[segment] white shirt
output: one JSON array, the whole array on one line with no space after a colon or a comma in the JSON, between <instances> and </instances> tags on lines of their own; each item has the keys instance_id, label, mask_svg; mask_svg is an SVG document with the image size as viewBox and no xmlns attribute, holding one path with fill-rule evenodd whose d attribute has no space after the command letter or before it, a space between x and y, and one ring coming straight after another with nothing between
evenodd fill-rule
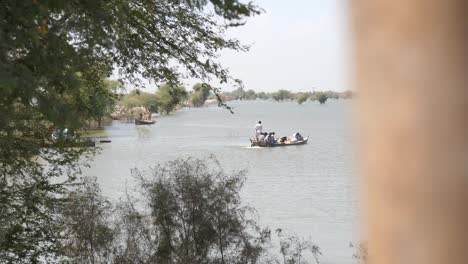
<instances>
[{"instance_id":1,"label":"white shirt","mask_svg":"<svg viewBox=\"0 0 468 264\"><path fill-rule=\"evenodd\" d=\"M256 135L257 134L263 133L262 132L262 124L258 124L258 122L255 126Z\"/></svg>"}]
</instances>

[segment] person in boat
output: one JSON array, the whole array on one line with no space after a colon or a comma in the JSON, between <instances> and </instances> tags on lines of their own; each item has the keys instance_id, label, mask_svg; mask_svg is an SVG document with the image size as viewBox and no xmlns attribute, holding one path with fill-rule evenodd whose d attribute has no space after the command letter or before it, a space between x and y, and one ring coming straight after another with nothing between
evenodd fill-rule
<instances>
[{"instance_id":1,"label":"person in boat","mask_svg":"<svg viewBox=\"0 0 468 264\"><path fill-rule=\"evenodd\" d=\"M275 134L274 132L270 132L272 133L269 133L267 137L266 136L265 141L268 145L272 145L276 144L276 141L274 136Z\"/></svg>"},{"instance_id":2,"label":"person in boat","mask_svg":"<svg viewBox=\"0 0 468 264\"><path fill-rule=\"evenodd\" d=\"M139 120L143 120L143 113L140 113L139 116Z\"/></svg>"},{"instance_id":3,"label":"person in boat","mask_svg":"<svg viewBox=\"0 0 468 264\"><path fill-rule=\"evenodd\" d=\"M258 138L263 132L262 124L261 121L257 121L259 122L255 125L255 136L258 141Z\"/></svg>"},{"instance_id":4,"label":"person in boat","mask_svg":"<svg viewBox=\"0 0 468 264\"><path fill-rule=\"evenodd\" d=\"M303 139L299 132L295 132L297 133L294 133L290 139L290 142L294 143L299 141L303 140Z\"/></svg>"},{"instance_id":5,"label":"person in boat","mask_svg":"<svg viewBox=\"0 0 468 264\"><path fill-rule=\"evenodd\" d=\"M298 133L294 133L290 138L290 143L294 143L298 141L297 134Z\"/></svg>"},{"instance_id":6,"label":"person in boat","mask_svg":"<svg viewBox=\"0 0 468 264\"><path fill-rule=\"evenodd\" d=\"M295 136L297 140L298 141L302 141L303 140L303 136L298 132L297 133L296 131Z\"/></svg>"},{"instance_id":7,"label":"person in boat","mask_svg":"<svg viewBox=\"0 0 468 264\"><path fill-rule=\"evenodd\" d=\"M268 133L264 132L266 133L262 133L258 136L257 140L260 141L265 141L266 136L267 138Z\"/></svg>"}]
</instances>

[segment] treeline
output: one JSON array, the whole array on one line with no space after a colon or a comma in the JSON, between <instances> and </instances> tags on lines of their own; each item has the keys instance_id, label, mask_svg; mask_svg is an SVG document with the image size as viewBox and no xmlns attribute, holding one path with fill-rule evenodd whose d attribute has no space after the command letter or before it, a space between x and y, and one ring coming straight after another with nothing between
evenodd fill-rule
<instances>
[{"instance_id":1,"label":"treeline","mask_svg":"<svg viewBox=\"0 0 468 264\"><path fill-rule=\"evenodd\" d=\"M199 83L192 86L192 91L188 91L184 86L176 86L168 84L164 84L159 87L157 91L153 93L145 92L141 90L132 90L130 93L121 95L120 99L116 106L116 113L113 113L115 117L126 115L133 115L137 114L141 111L147 111L154 113L169 114L179 108L186 106L201 107L212 93L213 89L210 85Z\"/></svg>"},{"instance_id":2,"label":"treeline","mask_svg":"<svg viewBox=\"0 0 468 264\"><path fill-rule=\"evenodd\" d=\"M259 99L264 100L287 101L297 101L300 105L308 100L313 101L317 101L321 104L323 104L329 99L351 99L353 96L353 92L349 90L344 92L326 91L300 92L292 92L288 90L282 89L275 92L268 93L264 92L258 92L258 93L251 89L246 91L241 88L239 88L231 92L223 92L221 95L222 99L227 101L234 100L255 100Z\"/></svg>"},{"instance_id":3,"label":"treeline","mask_svg":"<svg viewBox=\"0 0 468 264\"><path fill-rule=\"evenodd\" d=\"M182 103L188 98L188 93L184 86L173 86L168 84L164 84L159 87L156 93L152 93L144 92L140 90L134 90L127 94L122 96L118 104L119 108L125 110L130 110L136 107L144 107L148 111L155 113L163 113L168 114L172 112Z\"/></svg>"},{"instance_id":4,"label":"treeline","mask_svg":"<svg viewBox=\"0 0 468 264\"><path fill-rule=\"evenodd\" d=\"M264 92L256 92L253 90L246 90L239 88L230 92L223 92L205 83L197 83L192 87L192 91L187 91L184 86L172 86L168 84L161 85L155 93L150 93L139 90L134 90L127 94L123 95L117 105L119 110L126 113L135 114L134 112L143 110L155 113L168 114L180 107L186 106L193 107L199 107L204 106L207 100L214 101L220 100L224 102L235 100L258 100L291 101L295 101L299 104L309 101L316 101L323 105L329 99L349 99L353 97L353 92L349 91L342 92L328 91L300 92L293 92L286 90L279 90L275 92L268 93Z\"/></svg>"}]
</instances>

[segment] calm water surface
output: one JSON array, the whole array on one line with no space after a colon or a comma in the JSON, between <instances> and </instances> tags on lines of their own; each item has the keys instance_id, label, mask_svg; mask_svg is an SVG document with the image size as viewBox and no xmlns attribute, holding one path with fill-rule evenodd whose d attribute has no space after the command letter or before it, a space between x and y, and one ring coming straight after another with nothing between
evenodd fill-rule
<instances>
[{"instance_id":1,"label":"calm water surface","mask_svg":"<svg viewBox=\"0 0 468 264\"><path fill-rule=\"evenodd\" d=\"M145 169L154 164L182 157L206 157L210 154L214 154L226 169L248 169L248 178L242 194L244 201L257 209L261 224L267 225L273 230L280 228L289 230L310 238L322 248L322 263L357 263L352 258L353 251L348 244L357 240L356 183L353 172L352 145L350 122L350 102L332 100L323 105L311 102L302 105L292 102L281 103L260 101L242 102L229 102L234 107L235 115L231 114L226 110L214 106L196 109L183 109L170 116L156 117L157 124L152 126L137 126L133 124L114 121L112 125L106 128L102 136L112 140L112 144L102 144L103 151L95 159L91 168L85 171L85 175L97 176L105 194L114 199L120 197L133 180L130 173L131 168ZM258 120L262 121L264 130L275 131L277 136L290 135L297 131L310 136L308 145L266 149L250 148L249 139L254 133L253 127Z\"/></svg>"}]
</instances>

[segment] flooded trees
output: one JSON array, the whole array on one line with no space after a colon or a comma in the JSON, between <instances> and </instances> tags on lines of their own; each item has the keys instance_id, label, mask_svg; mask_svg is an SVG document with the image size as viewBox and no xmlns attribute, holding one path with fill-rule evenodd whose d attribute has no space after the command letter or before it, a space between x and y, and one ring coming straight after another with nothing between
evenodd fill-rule
<instances>
[{"instance_id":1,"label":"flooded trees","mask_svg":"<svg viewBox=\"0 0 468 264\"><path fill-rule=\"evenodd\" d=\"M208 84L202 83L198 83L193 86L193 91L194 91L191 95L191 102L194 107L199 107L203 106L205 102L208 98L210 94L212 89Z\"/></svg>"},{"instance_id":2,"label":"flooded trees","mask_svg":"<svg viewBox=\"0 0 468 264\"><path fill-rule=\"evenodd\" d=\"M159 88L156 94L156 101L161 112L167 114L173 112L180 103L187 98L188 95L187 92L183 86L179 86L168 84L162 84Z\"/></svg>"},{"instance_id":3,"label":"flooded trees","mask_svg":"<svg viewBox=\"0 0 468 264\"><path fill-rule=\"evenodd\" d=\"M327 101L329 97L328 96L325 92L316 92L314 95L316 100L321 104L323 104Z\"/></svg>"}]
</instances>

